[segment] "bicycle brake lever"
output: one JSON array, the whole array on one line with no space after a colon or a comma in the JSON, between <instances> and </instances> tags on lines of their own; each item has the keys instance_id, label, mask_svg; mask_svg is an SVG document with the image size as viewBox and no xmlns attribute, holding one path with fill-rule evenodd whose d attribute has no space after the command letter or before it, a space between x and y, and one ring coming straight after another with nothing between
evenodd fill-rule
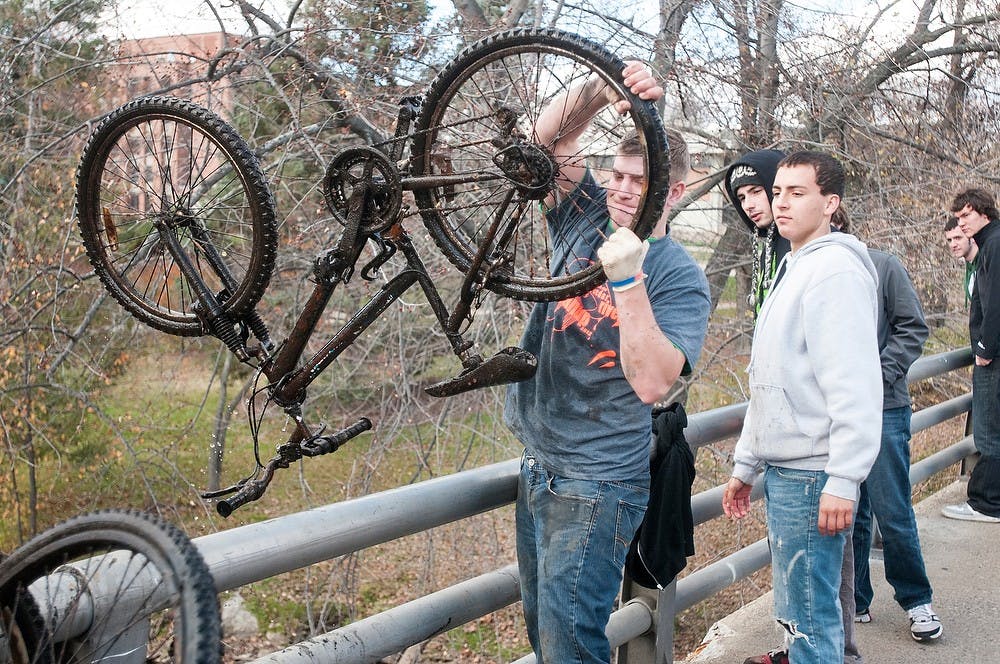
<instances>
[{"instance_id":1,"label":"bicycle brake lever","mask_svg":"<svg viewBox=\"0 0 1000 664\"><path fill-rule=\"evenodd\" d=\"M249 478L244 478L237 483L226 488L212 491L206 491L199 494L202 499L210 499L230 494L240 490L249 480Z\"/></svg>"},{"instance_id":2,"label":"bicycle brake lever","mask_svg":"<svg viewBox=\"0 0 1000 664\"><path fill-rule=\"evenodd\" d=\"M378 235L373 235L369 238L379 246L379 253L368 263L362 268L361 275L362 279L372 282L375 278L375 273L397 252L397 247Z\"/></svg>"}]
</instances>

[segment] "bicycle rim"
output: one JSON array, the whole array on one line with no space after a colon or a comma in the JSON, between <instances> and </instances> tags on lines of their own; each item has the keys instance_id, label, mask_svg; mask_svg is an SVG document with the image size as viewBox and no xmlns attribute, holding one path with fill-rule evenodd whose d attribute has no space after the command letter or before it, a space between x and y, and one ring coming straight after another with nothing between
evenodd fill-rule
<instances>
[{"instance_id":1,"label":"bicycle rim","mask_svg":"<svg viewBox=\"0 0 1000 664\"><path fill-rule=\"evenodd\" d=\"M204 335L203 323L195 313L197 289L183 273L163 234L170 232L208 290L220 300L224 311L238 316L251 310L263 294L273 268L277 244L273 201L257 160L243 140L216 115L188 101L153 97L134 100L114 112L98 127L85 148L77 178L77 209L80 228L90 261L109 292L136 318L158 330L184 336Z\"/></svg>"},{"instance_id":2,"label":"bicycle rim","mask_svg":"<svg viewBox=\"0 0 1000 664\"><path fill-rule=\"evenodd\" d=\"M17 550L0 565L0 662L17 664L80 663L109 660L120 662L166 662L214 664L221 660L221 631L217 598L212 578L199 553L181 531L155 517L139 512L110 510L74 518L47 530Z\"/></svg>"},{"instance_id":3,"label":"bicycle rim","mask_svg":"<svg viewBox=\"0 0 1000 664\"><path fill-rule=\"evenodd\" d=\"M597 75L620 97L630 100L632 108L622 116L609 107L600 112L580 139L580 153L575 157L584 160L603 189L611 189L611 166L620 143L631 136L639 139L646 186L637 203L630 227L641 237L647 237L659 218L670 185L665 140L659 116L652 104L638 99L625 88L620 75L625 63L601 46L574 35L554 30L515 30L492 36L466 49L433 81L416 126L412 170L415 175L466 175L459 181L413 191L426 226L441 250L456 267L467 273L495 221L506 233L503 246L491 249L487 260L496 262L485 269L485 287L499 294L525 300L554 300L584 293L605 279L595 251L607 236L607 219L573 231L548 227L537 187L530 191L498 166L498 144L498 118L514 118L516 132L530 143L525 162L543 163L546 156L558 160L546 146L531 145L532 127L542 110L557 96ZM557 186L558 172L552 172L544 185L558 200L566 195ZM566 125L579 120L567 116Z\"/></svg>"}]
</instances>

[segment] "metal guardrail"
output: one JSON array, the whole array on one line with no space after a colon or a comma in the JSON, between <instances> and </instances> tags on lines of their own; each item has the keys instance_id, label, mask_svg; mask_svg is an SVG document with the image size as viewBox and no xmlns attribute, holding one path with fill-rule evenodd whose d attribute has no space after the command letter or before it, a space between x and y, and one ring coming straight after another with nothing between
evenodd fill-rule
<instances>
[{"instance_id":1,"label":"metal guardrail","mask_svg":"<svg viewBox=\"0 0 1000 664\"><path fill-rule=\"evenodd\" d=\"M511 460L200 537L195 540L221 592L511 504L516 498L519 459ZM257 663L286 664L307 662L349 664L371 663L512 604L519 599L516 565L510 565L462 582L258 659ZM611 618L607 631L613 647L624 646L619 662L672 662L673 615L696 604L770 563L765 539L761 540L658 591L638 590ZM747 404L741 403L691 415L685 436L693 449L739 434ZM907 376L911 383L971 365L971 350L963 349L918 359ZM915 465L910 476L916 483L962 460L974 451L969 437ZM970 410L971 394L965 394L914 413L912 428L915 433ZM693 521L698 525L721 515L722 485L692 497ZM93 596L94 612L110 611L114 598ZM534 662L531 654L517 664Z\"/></svg>"}]
</instances>

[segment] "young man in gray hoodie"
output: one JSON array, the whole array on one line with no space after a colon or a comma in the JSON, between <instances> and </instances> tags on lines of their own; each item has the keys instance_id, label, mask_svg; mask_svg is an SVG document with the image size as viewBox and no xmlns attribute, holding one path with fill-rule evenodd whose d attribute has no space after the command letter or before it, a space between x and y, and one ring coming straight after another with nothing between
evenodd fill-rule
<instances>
[{"instance_id":1,"label":"young man in gray hoodie","mask_svg":"<svg viewBox=\"0 0 1000 664\"><path fill-rule=\"evenodd\" d=\"M723 511L732 518L743 518L749 513L750 493L757 474L763 471L776 617L785 630L790 660L796 664L830 664L843 658L844 630L838 593L845 545L851 528L861 482L866 478L879 451L882 389L877 333L876 271L864 244L848 234L831 234L830 222L843 194L845 176L842 166L830 154L798 151L780 162L774 182L772 207L778 231L791 242L791 252L777 269L781 276L763 304L754 335L749 371L750 401L741 435L736 447L734 472L723 496Z\"/></svg>"},{"instance_id":2,"label":"young man in gray hoodie","mask_svg":"<svg viewBox=\"0 0 1000 664\"><path fill-rule=\"evenodd\" d=\"M787 153L774 149L764 149L750 152L735 160L728 170L724 183L726 192L738 215L751 232L751 237L754 241L754 257L752 275L752 289L749 300L754 316L758 315L764 300L776 282L777 268L790 249L789 241L777 232L772 209L773 185L778 165ZM845 545L840 593L844 630L844 664L863 664L864 661L854 637L855 614L856 610L854 580L855 568L853 543L848 541ZM788 652L783 646L762 654L748 657L743 664L788 664ZM835 226L841 207L830 222Z\"/></svg>"}]
</instances>

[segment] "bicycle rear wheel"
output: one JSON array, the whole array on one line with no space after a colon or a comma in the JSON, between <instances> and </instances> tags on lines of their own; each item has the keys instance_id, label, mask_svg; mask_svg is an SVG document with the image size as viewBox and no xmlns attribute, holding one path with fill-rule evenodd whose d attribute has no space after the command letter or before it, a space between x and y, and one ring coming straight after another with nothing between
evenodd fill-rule
<instances>
[{"instance_id":1,"label":"bicycle rear wheel","mask_svg":"<svg viewBox=\"0 0 1000 664\"><path fill-rule=\"evenodd\" d=\"M79 225L90 262L110 294L136 318L158 330L182 336L196 336L209 332L196 312L198 288L182 273L165 234L170 234L209 291L220 300L223 311L237 317L250 311L263 295L273 269L277 244L273 199L260 166L252 151L231 127L213 113L188 101L163 96L137 99L111 113L88 140L77 174L77 210Z\"/></svg>"},{"instance_id":2,"label":"bicycle rear wheel","mask_svg":"<svg viewBox=\"0 0 1000 664\"><path fill-rule=\"evenodd\" d=\"M73 518L39 534L0 563L0 662L16 664L77 664L111 660L124 664L152 662L215 664L221 660L221 631L217 596L211 575L196 548L180 530L154 516L140 512L107 510Z\"/></svg>"},{"instance_id":3,"label":"bicycle rear wheel","mask_svg":"<svg viewBox=\"0 0 1000 664\"><path fill-rule=\"evenodd\" d=\"M493 243L485 251L485 287L503 296L535 301L562 299L586 292L605 279L595 251L606 238L608 216L577 227L549 225L540 201L547 197L566 198L558 183L560 160L585 161L601 190L599 205L606 204L607 192L613 188L612 165L619 147L626 139L636 138L645 187L634 204L630 227L641 237L647 237L659 219L669 187L666 141L660 118L653 104L639 99L623 85L624 62L599 45L571 34L555 30L518 29L493 35L465 49L433 80L416 124L411 174L425 177L412 187L427 229L447 258L464 273L475 265L483 243ZM631 109L622 116L610 106L599 112L579 140L580 152L575 155L553 155L552 146L534 143L533 124L556 97L598 76L616 98L630 101ZM581 122L578 116L562 118L564 128Z\"/></svg>"}]
</instances>

